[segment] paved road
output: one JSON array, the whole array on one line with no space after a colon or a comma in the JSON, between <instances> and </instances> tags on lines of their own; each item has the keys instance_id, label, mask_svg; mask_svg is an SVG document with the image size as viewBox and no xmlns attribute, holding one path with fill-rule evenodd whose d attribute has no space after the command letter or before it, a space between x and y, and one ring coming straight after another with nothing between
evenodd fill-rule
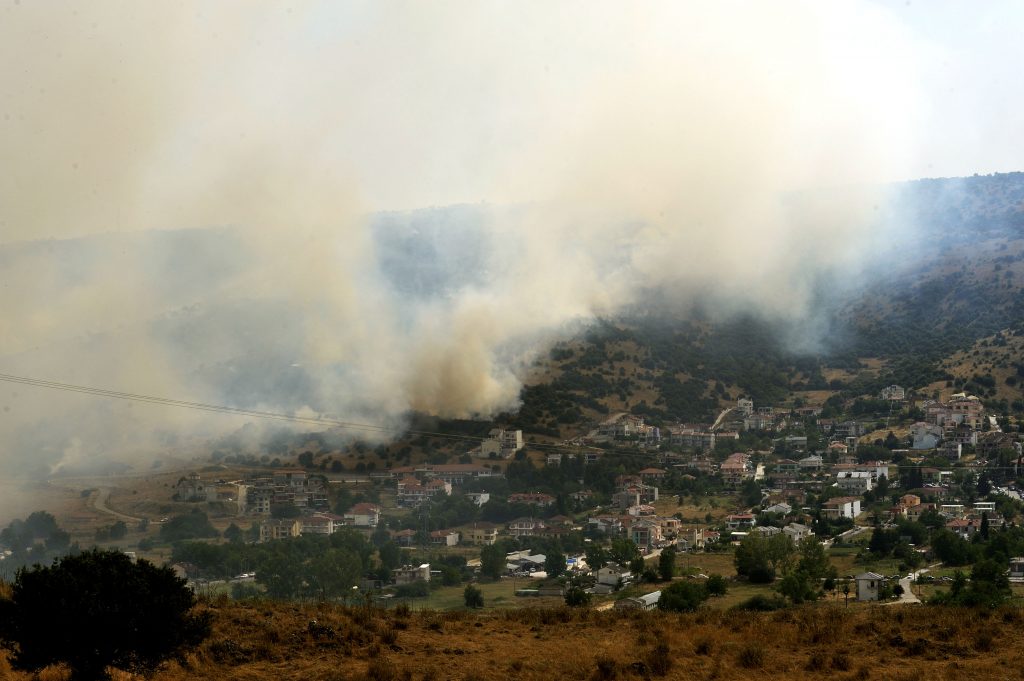
<instances>
[{"instance_id":1,"label":"paved road","mask_svg":"<svg viewBox=\"0 0 1024 681\"><path fill-rule=\"evenodd\" d=\"M712 426L710 430L712 431L716 431L720 424L723 420L725 416L733 410L732 408L728 408L721 412Z\"/></svg>"},{"instance_id":2,"label":"paved road","mask_svg":"<svg viewBox=\"0 0 1024 681\"><path fill-rule=\"evenodd\" d=\"M898 604L921 604L920 599L912 592L912 583L921 575L928 572L930 568L923 568L912 573L913 580L910 575L900 578L899 582L903 589L903 594L901 594L900 599L889 604L889 605ZM934 567L941 564L937 563L929 567Z\"/></svg>"}]
</instances>

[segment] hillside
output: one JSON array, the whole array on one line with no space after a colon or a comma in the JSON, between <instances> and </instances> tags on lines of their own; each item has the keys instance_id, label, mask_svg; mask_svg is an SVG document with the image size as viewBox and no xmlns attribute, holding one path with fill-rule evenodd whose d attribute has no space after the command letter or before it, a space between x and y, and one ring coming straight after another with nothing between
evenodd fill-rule
<instances>
[{"instance_id":1,"label":"hillside","mask_svg":"<svg viewBox=\"0 0 1024 681\"><path fill-rule=\"evenodd\" d=\"M821 405L838 392L844 399L875 392L893 382L929 395L966 389L987 399L990 407L999 412L1024 413L1021 353L1024 337L1024 173L914 182L896 187L893 213L914 228L903 230L898 252L878 253L878 262L865 263L865 279L852 288L848 282L821 281L819 303L799 325L751 313L728 317L711 317L697 300L693 313L683 320L653 309L593 325L585 334L555 344L550 353L537 364L523 392L523 408L508 421L536 432L575 434L584 423L618 411L631 411L660 421L711 422L717 412L743 394L762 404Z\"/></svg>"},{"instance_id":2,"label":"hillside","mask_svg":"<svg viewBox=\"0 0 1024 681\"><path fill-rule=\"evenodd\" d=\"M1024 662L1019 610L971 611L931 608L927 610L884 607L811 606L771 613L703 611L695 614L595 612L591 610L525 609L495 613L417 611L413 613L323 605L237 604L218 602L206 606L214 612L214 633L199 650L153 676L154 681L194 679L247 680L268 679L373 680L507 679L547 681L554 679L753 679L758 678L819 679L828 677L906 681L925 678L962 679L1001 678ZM11 672L5 659L0 659L0 678L19 680L30 676ZM52 668L38 678L54 681L64 676Z\"/></svg>"}]
</instances>

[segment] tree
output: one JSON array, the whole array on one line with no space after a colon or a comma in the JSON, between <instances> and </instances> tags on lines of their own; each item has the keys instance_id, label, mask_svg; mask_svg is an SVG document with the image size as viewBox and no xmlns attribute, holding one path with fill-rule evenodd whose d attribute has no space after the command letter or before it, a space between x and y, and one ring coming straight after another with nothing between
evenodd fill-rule
<instances>
[{"instance_id":1,"label":"tree","mask_svg":"<svg viewBox=\"0 0 1024 681\"><path fill-rule=\"evenodd\" d=\"M585 553L585 560L590 569L597 570L604 566L611 558L610 553L602 546L595 543L591 543L586 546Z\"/></svg>"},{"instance_id":2,"label":"tree","mask_svg":"<svg viewBox=\"0 0 1024 681\"><path fill-rule=\"evenodd\" d=\"M545 570L549 578L556 578L565 572L566 568L566 558L561 552L557 551L549 550L545 558Z\"/></svg>"},{"instance_id":3,"label":"tree","mask_svg":"<svg viewBox=\"0 0 1024 681\"><path fill-rule=\"evenodd\" d=\"M658 572L662 581L671 581L675 575L676 561L676 553L675 549L671 547L664 548L659 557Z\"/></svg>"},{"instance_id":4,"label":"tree","mask_svg":"<svg viewBox=\"0 0 1024 681\"><path fill-rule=\"evenodd\" d=\"M170 568L156 566L145 560L134 562L122 552L94 550L63 558L48 567L39 566L18 570L10 600L0 602L0 638L15 651L10 663L17 669L37 671L51 664L66 663L75 680L105 679L108 665L137 673L151 672L165 659L201 643L210 632L209 615L193 613L194 594Z\"/></svg>"},{"instance_id":5,"label":"tree","mask_svg":"<svg viewBox=\"0 0 1024 681\"><path fill-rule=\"evenodd\" d=\"M815 600L817 593L812 582L808 579L806 575L798 571L792 571L785 575L779 583L777 588L780 594L786 597L795 604L799 604L809 600Z\"/></svg>"},{"instance_id":6,"label":"tree","mask_svg":"<svg viewBox=\"0 0 1024 681\"><path fill-rule=\"evenodd\" d=\"M128 529L126 523L120 520L110 526L109 535L112 540L117 540L122 539L127 535Z\"/></svg>"},{"instance_id":7,"label":"tree","mask_svg":"<svg viewBox=\"0 0 1024 681\"><path fill-rule=\"evenodd\" d=\"M662 591L658 604L659 609L677 612L691 612L697 610L700 606L709 596L704 584L692 581L678 581Z\"/></svg>"},{"instance_id":8,"label":"tree","mask_svg":"<svg viewBox=\"0 0 1024 681\"><path fill-rule=\"evenodd\" d=\"M781 533L766 539L753 533L743 539L734 554L734 562L738 574L747 577L752 583L769 583L774 580L777 572L787 568L794 553L794 544L789 536Z\"/></svg>"},{"instance_id":9,"label":"tree","mask_svg":"<svg viewBox=\"0 0 1024 681\"><path fill-rule=\"evenodd\" d=\"M362 565L358 556L352 552L341 549L331 549L312 558L305 566L304 575L306 582L319 598L327 600L336 598L344 594L348 594L352 588L358 584L362 573Z\"/></svg>"},{"instance_id":10,"label":"tree","mask_svg":"<svg viewBox=\"0 0 1024 681\"><path fill-rule=\"evenodd\" d=\"M464 590L464 600L466 608L482 608L484 605L484 599L480 589L471 584L467 584Z\"/></svg>"},{"instance_id":11,"label":"tree","mask_svg":"<svg viewBox=\"0 0 1024 681\"><path fill-rule=\"evenodd\" d=\"M610 553L613 559L621 565L628 565L638 558L642 560L642 556L638 548L634 542L627 538L616 538L612 540Z\"/></svg>"},{"instance_id":12,"label":"tree","mask_svg":"<svg viewBox=\"0 0 1024 681\"><path fill-rule=\"evenodd\" d=\"M231 544L239 544L243 543L244 533L238 525L233 522L224 531L224 536Z\"/></svg>"},{"instance_id":13,"label":"tree","mask_svg":"<svg viewBox=\"0 0 1024 681\"><path fill-rule=\"evenodd\" d=\"M971 564L975 555L972 545L947 529L942 529L933 536L931 543L932 549L937 557L943 562L951 566L959 566Z\"/></svg>"},{"instance_id":14,"label":"tree","mask_svg":"<svg viewBox=\"0 0 1024 681\"><path fill-rule=\"evenodd\" d=\"M161 526L160 533L161 540L174 542L182 540L214 537L218 536L218 532L210 523L206 514L197 509L193 509L190 513L175 516Z\"/></svg>"},{"instance_id":15,"label":"tree","mask_svg":"<svg viewBox=\"0 0 1024 681\"><path fill-rule=\"evenodd\" d=\"M302 583L301 565L285 554L274 554L265 558L256 570L255 580L266 588L268 596L275 599L284 600L292 598L297 594Z\"/></svg>"},{"instance_id":16,"label":"tree","mask_svg":"<svg viewBox=\"0 0 1024 681\"><path fill-rule=\"evenodd\" d=\"M484 546L481 551L481 574L492 579L497 579L504 573L506 564L506 557L500 546L496 545Z\"/></svg>"},{"instance_id":17,"label":"tree","mask_svg":"<svg viewBox=\"0 0 1024 681\"><path fill-rule=\"evenodd\" d=\"M728 590L728 582L721 574L713 574L708 577L706 584L706 588L710 596L725 596Z\"/></svg>"},{"instance_id":18,"label":"tree","mask_svg":"<svg viewBox=\"0 0 1024 681\"><path fill-rule=\"evenodd\" d=\"M564 596L565 604L570 607L585 607L589 605L591 600L591 594L587 593L580 584L572 583L566 591Z\"/></svg>"},{"instance_id":19,"label":"tree","mask_svg":"<svg viewBox=\"0 0 1024 681\"><path fill-rule=\"evenodd\" d=\"M740 497L744 505L748 507L754 507L761 503L762 497L762 493L759 485L752 479L746 479L743 483L740 489Z\"/></svg>"}]
</instances>

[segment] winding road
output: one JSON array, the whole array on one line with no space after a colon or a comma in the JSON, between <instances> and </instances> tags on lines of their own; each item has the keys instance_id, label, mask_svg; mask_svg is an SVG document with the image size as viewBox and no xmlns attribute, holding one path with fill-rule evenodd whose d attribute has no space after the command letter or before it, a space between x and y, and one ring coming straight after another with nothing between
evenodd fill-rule
<instances>
[{"instance_id":1,"label":"winding road","mask_svg":"<svg viewBox=\"0 0 1024 681\"><path fill-rule=\"evenodd\" d=\"M96 511L114 516L121 520L129 522L139 522L143 519L141 518L128 515L115 511L106 504L110 494L111 488L107 487L100 487L90 498L90 504Z\"/></svg>"}]
</instances>

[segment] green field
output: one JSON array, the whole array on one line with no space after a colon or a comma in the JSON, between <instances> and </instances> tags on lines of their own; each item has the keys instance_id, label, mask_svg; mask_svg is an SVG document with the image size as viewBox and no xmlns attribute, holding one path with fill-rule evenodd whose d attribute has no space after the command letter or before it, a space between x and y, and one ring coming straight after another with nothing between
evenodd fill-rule
<instances>
[{"instance_id":1,"label":"green field","mask_svg":"<svg viewBox=\"0 0 1024 681\"><path fill-rule=\"evenodd\" d=\"M563 603L563 598L545 597L518 597L514 595L516 589L537 588L539 580L517 579L502 579L494 582L481 582L474 585L483 593L484 608L504 608L559 605ZM445 610L463 608L465 584L460 586L442 587L431 591L430 595L424 598L409 599L408 604L415 609L434 609Z\"/></svg>"}]
</instances>

